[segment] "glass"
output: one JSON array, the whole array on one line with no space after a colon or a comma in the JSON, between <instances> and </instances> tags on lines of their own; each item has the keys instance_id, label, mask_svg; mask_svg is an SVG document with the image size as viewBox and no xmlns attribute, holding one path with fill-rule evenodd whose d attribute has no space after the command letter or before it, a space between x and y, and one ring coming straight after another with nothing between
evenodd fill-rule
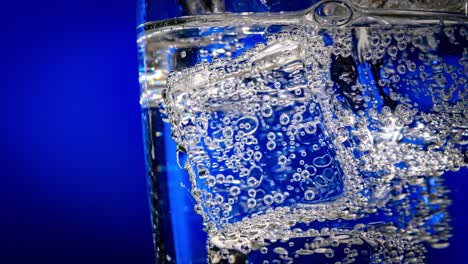
<instances>
[{"instance_id":1,"label":"glass","mask_svg":"<svg viewBox=\"0 0 468 264\"><path fill-rule=\"evenodd\" d=\"M452 220L462 216L450 216L456 207L463 207L467 200L457 192L449 194L462 184L468 172L468 34L466 1L409 1L359 0L349 1L239 0L151 1L138 1L138 36L142 111L157 263L424 263L433 261L452 241Z\"/></svg>"}]
</instances>

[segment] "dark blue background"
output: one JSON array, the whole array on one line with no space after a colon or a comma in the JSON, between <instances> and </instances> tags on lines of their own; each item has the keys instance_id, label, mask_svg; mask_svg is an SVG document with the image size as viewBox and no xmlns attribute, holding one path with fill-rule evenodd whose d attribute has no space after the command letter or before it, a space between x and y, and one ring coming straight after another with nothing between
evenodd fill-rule
<instances>
[{"instance_id":1,"label":"dark blue background","mask_svg":"<svg viewBox=\"0 0 468 264\"><path fill-rule=\"evenodd\" d=\"M62 263L152 263L154 258L146 181L139 101L136 31L136 1L85 0L75 1L1 1L0 6L1 47L0 52L0 113L2 118L0 133L0 210L0 264L31 263L45 264Z\"/></svg>"},{"instance_id":2,"label":"dark blue background","mask_svg":"<svg viewBox=\"0 0 468 264\"><path fill-rule=\"evenodd\" d=\"M35 263L40 264L105 263L122 263L137 264L152 263L154 259L144 163L144 156L138 95L135 1L86 0L76 1L3 1L0 5L1 40L0 45L0 167L0 264ZM463 186L467 183L465 171L449 179L448 185L453 188L454 204L450 210L455 216L453 246L430 258L432 263L461 263L468 258L465 207L466 200Z\"/></svg>"}]
</instances>

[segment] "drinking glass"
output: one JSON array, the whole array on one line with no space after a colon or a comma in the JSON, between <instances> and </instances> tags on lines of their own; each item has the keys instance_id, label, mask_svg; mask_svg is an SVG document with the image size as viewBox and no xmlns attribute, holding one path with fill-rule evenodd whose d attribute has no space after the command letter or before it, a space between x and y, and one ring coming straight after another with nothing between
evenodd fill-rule
<instances>
[{"instance_id":1,"label":"drinking glass","mask_svg":"<svg viewBox=\"0 0 468 264\"><path fill-rule=\"evenodd\" d=\"M468 173L468 26L466 1L302 0L142 0L138 2L138 37L141 104L156 261L162 263L427 263L452 246L464 248L452 239L452 223L464 217L451 214L467 202L459 189Z\"/></svg>"}]
</instances>

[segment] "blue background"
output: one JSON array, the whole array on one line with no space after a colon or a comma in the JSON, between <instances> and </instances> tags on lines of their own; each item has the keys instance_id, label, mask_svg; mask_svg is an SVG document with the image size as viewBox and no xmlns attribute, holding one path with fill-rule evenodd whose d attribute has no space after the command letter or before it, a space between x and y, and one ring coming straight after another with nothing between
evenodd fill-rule
<instances>
[{"instance_id":1,"label":"blue background","mask_svg":"<svg viewBox=\"0 0 468 264\"><path fill-rule=\"evenodd\" d=\"M146 182L139 99L136 35L136 1L85 0L75 1L1 1L0 6L1 47L0 52L0 113L1 117L0 142L0 264L31 263L45 264L90 263L153 263L154 256Z\"/></svg>"},{"instance_id":2,"label":"blue background","mask_svg":"<svg viewBox=\"0 0 468 264\"><path fill-rule=\"evenodd\" d=\"M144 163L144 156L138 93L135 1L86 0L76 1L3 1L0 5L1 40L0 45L0 115L1 119L0 144L0 264L35 263L41 264L104 263L152 263L154 259ZM453 188L454 205L450 210L456 217L453 223L455 236L452 241L456 246L442 251L431 258L431 263L462 263L468 259L466 222L464 186L467 182L465 169L447 183Z\"/></svg>"}]
</instances>

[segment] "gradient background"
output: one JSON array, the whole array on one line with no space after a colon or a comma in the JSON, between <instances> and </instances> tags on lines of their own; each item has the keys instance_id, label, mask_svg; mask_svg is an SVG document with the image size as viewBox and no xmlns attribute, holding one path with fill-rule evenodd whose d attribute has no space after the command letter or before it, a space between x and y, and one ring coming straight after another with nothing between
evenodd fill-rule
<instances>
[{"instance_id":1,"label":"gradient background","mask_svg":"<svg viewBox=\"0 0 468 264\"><path fill-rule=\"evenodd\" d=\"M0 116L2 120L0 134L0 264L33 263L37 264L108 263L144 264L154 262L144 163L144 156L138 95L135 1L86 0L76 1L3 1L0 5L0 24L2 37L0 43ZM457 216L454 221L454 247L444 250L431 259L431 263L465 263L468 259L465 205L466 170L462 170L449 184L453 189L455 207L451 207L452 214Z\"/></svg>"},{"instance_id":2,"label":"gradient background","mask_svg":"<svg viewBox=\"0 0 468 264\"><path fill-rule=\"evenodd\" d=\"M114 1L104 0L56 1L28 1L1 1L0 6L1 47L0 52L0 113L2 119L0 133L0 196L1 200L0 221L0 264L35 263L41 264L96 263L152 263L154 259L146 181L139 101L136 31L136 0Z\"/></svg>"}]
</instances>

